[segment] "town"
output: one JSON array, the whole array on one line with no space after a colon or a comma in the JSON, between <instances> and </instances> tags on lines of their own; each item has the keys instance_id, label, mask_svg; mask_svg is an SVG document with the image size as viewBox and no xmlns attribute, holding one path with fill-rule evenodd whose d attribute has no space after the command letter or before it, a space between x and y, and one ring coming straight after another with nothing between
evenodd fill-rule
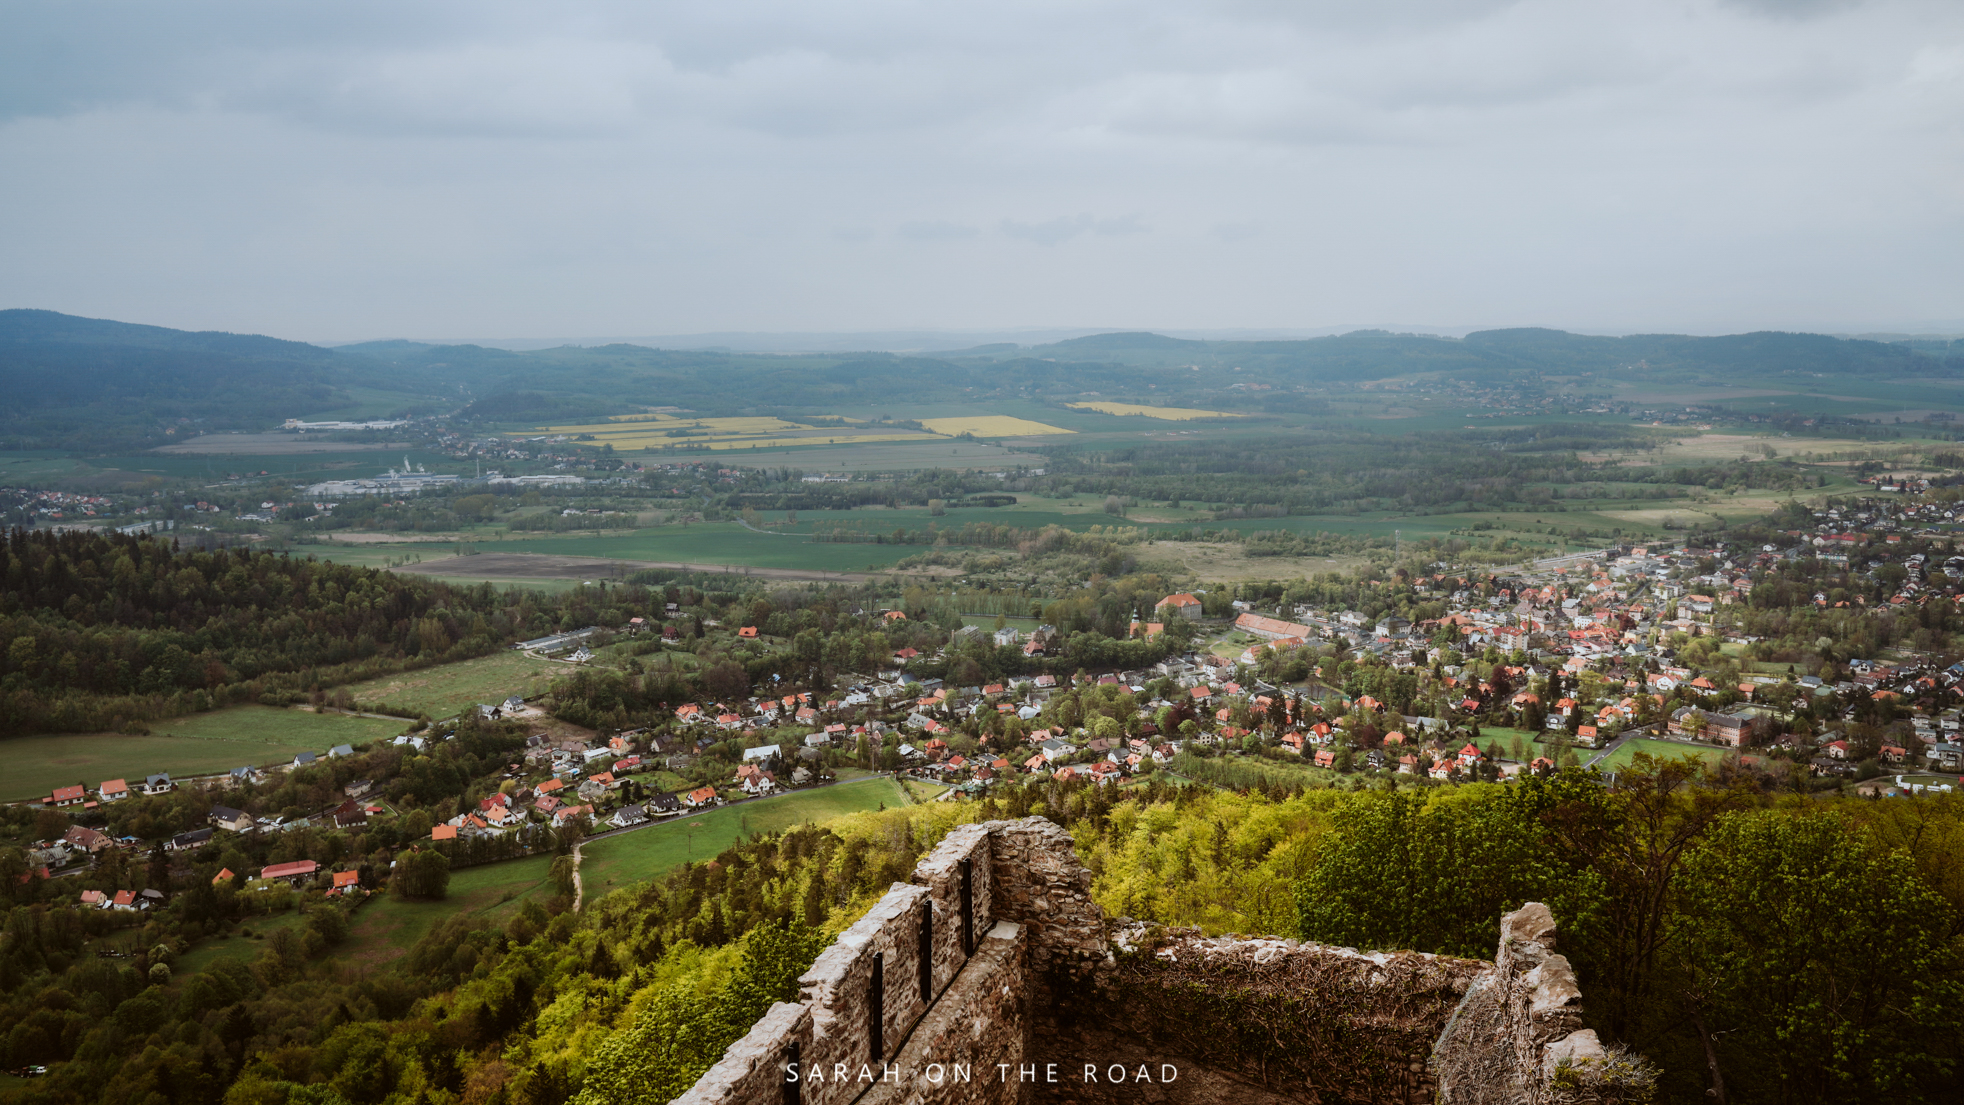
<instances>
[{"instance_id":1,"label":"town","mask_svg":"<svg viewBox=\"0 0 1964 1105\"><path fill-rule=\"evenodd\" d=\"M1041 783L1128 787L1151 777L1211 785L1319 786L1448 785L1591 767L1609 783L1638 756L1687 756L1800 793L1847 786L1885 797L1951 791L1960 768L1958 687L1964 667L1898 644L1860 655L1824 634L1801 661L1775 655L1773 624L1804 616L1838 628L1954 611L1964 564L1926 524L1942 512L1916 489L1885 481L1886 493L1820 509L1772 542L1619 546L1543 560L1511 571L1367 573L1365 578L1132 595L1121 648L1139 663L1098 669L1085 633L945 616L947 596L837 609L828 633L879 653L833 673L807 666L791 690L647 705L625 727L581 726L590 676L641 678L668 658L719 657L742 677L826 647L809 628L815 610L689 587L637 588L617 625L566 630L512 646L556 661L577 677L530 701L517 694L374 744L337 746L195 779L161 774L60 787L40 800L42 837L25 852L26 869L43 878L75 878L79 904L141 912L162 898L104 854L154 852L167 866L209 851L221 877L242 887L290 885L330 894L380 887L400 850L433 849L460 866L566 847L564 843L874 773L911 781L942 801ZM468 763L448 794L415 779L431 760ZM172 812L133 821L134 807L154 800Z\"/></svg>"}]
</instances>

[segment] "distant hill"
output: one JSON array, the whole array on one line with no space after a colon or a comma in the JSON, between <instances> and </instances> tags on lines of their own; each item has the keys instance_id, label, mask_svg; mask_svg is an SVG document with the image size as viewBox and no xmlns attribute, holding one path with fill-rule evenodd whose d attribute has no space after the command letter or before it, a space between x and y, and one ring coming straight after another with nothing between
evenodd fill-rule
<instances>
[{"instance_id":1,"label":"distant hill","mask_svg":"<svg viewBox=\"0 0 1964 1105\"><path fill-rule=\"evenodd\" d=\"M0 408L0 439L14 446L106 449L160 444L172 438L165 432L186 419L198 430L264 427L269 421L350 406L354 401L347 387L378 383L375 364L307 344L254 335L186 331L77 317L41 310L0 310L0 390L8 399Z\"/></svg>"},{"instance_id":2,"label":"distant hill","mask_svg":"<svg viewBox=\"0 0 1964 1105\"><path fill-rule=\"evenodd\" d=\"M1310 380L1379 379L1415 373L1443 372L1478 376L1523 371L1560 376L1639 368L1651 379L1738 375L1768 376L1794 374L1913 375L1964 371L1964 350L1847 339L1813 334L1765 332L1715 337L1672 335L1590 336L1549 329L1525 328L1474 332L1461 339L1370 330L1327 337L1281 341L1191 341L1145 333L1105 334L1017 350L1018 357L1077 358L1089 356L1146 367L1170 367L1187 364L1271 374L1295 383Z\"/></svg>"},{"instance_id":3,"label":"distant hill","mask_svg":"<svg viewBox=\"0 0 1964 1105\"><path fill-rule=\"evenodd\" d=\"M1776 331L1708 338L1673 335L1591 336L1534 328L1481 331L1460 339L1372 330L1301 340L1190 340L1146 332L1098 333L1031 347L1001 343L933 355L876 352L784 354L659 349L629 344L525 350L391 340L330 349L263 336L175 330L31 310L0 311L0 384L10 401L0 408L0 445L105 450L155 446L189 430L265 429L282 419L348 409L361 399L401 395L404 410L443 395L443 408L488 425L575 420L651 405L678 405L710 414L764 411L807 413L832 407L874 405L899 418L921 401L1064 397L1084 393L1151 394L1166 403L1280 410L1317 402L1298 387L1426 374L1469 379L1627 373L1654 382L1841 375L1913 377L1964 373L1964 349L1947 342L1882 342ZM1225 372L1236 382L1270 384L1260 397L1226 390Z\"/></svg>"}]
</instances>

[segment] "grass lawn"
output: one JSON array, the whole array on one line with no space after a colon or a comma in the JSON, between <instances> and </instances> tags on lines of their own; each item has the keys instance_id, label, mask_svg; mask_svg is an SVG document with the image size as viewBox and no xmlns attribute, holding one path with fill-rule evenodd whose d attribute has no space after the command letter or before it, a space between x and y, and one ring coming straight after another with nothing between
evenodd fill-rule
<instances>
[{"instance_id":1,"label":"grass lawn","mask_svg":"<svg viewBox=\"0 0 1964 1105\"><path fill-rule=\"evenodd\" d=\"M245 919L237 930L225 938L209 937L171 964L174 977L182 978L228 961L249 962L256 958L265 945L265 938L280 929L299 925L306 919L295 908L270 916L255 916ZM250 938L243 935L245 929L255 934Z\"/></svg>"},{"instance_id":2,"label":"grass lawn","mask_svg":"<svg viewBox=\"0 0 1964 1105\"><path fill-rule=\"evenodd\" d=\"M1484 752L1490 742L1498 742L1504 757L1512 759L1514 755L1512 746L1516 738L1523 739L1529 746L1524 754L1528 760L1545 754L1546 746L1543 739L1548 735L1518 728L1481 726L1481 735L1473 742ZM1594 752L1578 745L1575 751L1585 760Z\"/></svg>"},{"instance_id":3,"label":"grass lawn","mask_svg":"<svg viewBox=\"0 0 1964 1105\"><path fill-rule=\"evenodd\" d=\"M581 872L590 899L622 886L661 875L688 861L708 859L745 838L851 813L906 804L892 779L874 777L752 802L739 803L592 842L583 847Z\"/></svg>"},{"instance_id":4,"label":"grass lawn","mask_svg":"<svg viewBox=\"0 0 1964 1105\"><path fill-rule=\"evenodd\" d=\"M92 788L109 778L140 779L149 773L166 772L179 777L223 771L246 764L263 765L288 761L298 751L322 752L338 743L358 744L402 733L403 721L314 714L310 711L247 705L155 722L150 736L131 736L111 733L47 735L11 738L0 743L0 754L9 765L6 781L0 785L0 800L17 800L46 795L56 786L83 783Z\"/></svg>"},{"instance_id":5,"label":"grass lawn","mask_svg":"<svg viewBox=\"0 0 1964 1105\"><path fill-rule=\"evenodd\" d=\"M914 779L899 779L897 783L917 802L924 802L936 800L942 794L948 791L950 787Z\"/></svg>"},{"instance_id":6,"label":"grass lawn","mask_svg":"<svg viewBox=\"0 0 1964 1105\"><path fill-rule=\"evenodd\" d=\"M554 893L548 875L554 857L548 854L460 869L452 874L445 901L402 901L384 893L358 908L343 953L365 967L371 967L403 955L438 924L451 916L495 919L509 913L527 898L547 899Z\"/></svg>"},{"instance_id":7,"label":"grass lawn","mask_svg":"<svg viewBox=\"0 0 1964 1105\"><path fill-rule=\"evenodd\" d=\"M345 688L357 701L413 708L438 719L452 716L477 703L497 703L513 693L528 697L545 691L553 678L566 675L573 669L530 655L507 650L480 658L403 673L349 685Z\"/></svg>"},{"instance_id":8,"label":"grass lawn","mask_svg":"<svg viewBox=\"0 0 1964 1105\"><path fill-rule=\"evenodd\" d=\"M1595 765L1605 771L1619 770L1629 765L1639 752L1659 758L1674 759L1686 756L1693 756L1708 763L1714 763L1723 759L1729 754L1728 750L1655 739L1632 739L1624 744L1613 754Z\"/></svg>"}]
</instances>

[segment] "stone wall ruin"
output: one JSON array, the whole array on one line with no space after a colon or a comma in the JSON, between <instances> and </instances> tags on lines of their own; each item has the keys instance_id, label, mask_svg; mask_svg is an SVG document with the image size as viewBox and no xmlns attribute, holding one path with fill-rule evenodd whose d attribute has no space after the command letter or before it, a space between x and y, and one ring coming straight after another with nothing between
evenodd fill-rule
<instances>
[{"instance_id":1,"label":"stone wall ruin","mask_svg":"<svg viewBox=\"0 0 1964 1105\"><path fill-rule=\"evenodd\" d=\"M1640 1101L1647 1073L1641 1061L1606 1049L1580 1023L1580 995L1546 907L1534 902L1503 919L1503 938L1494 963L1410 952L1362 952L1274 938L1220 938L1105 918L1090 896L1091 880L1064 829L1036 817L959 827L828 948L801 979L801 1001L774 1005L676 1105L1000 1105L1139 1102L1172 1105L1368 1102L1468 1105Z\"/></svg>"}]
</instances>

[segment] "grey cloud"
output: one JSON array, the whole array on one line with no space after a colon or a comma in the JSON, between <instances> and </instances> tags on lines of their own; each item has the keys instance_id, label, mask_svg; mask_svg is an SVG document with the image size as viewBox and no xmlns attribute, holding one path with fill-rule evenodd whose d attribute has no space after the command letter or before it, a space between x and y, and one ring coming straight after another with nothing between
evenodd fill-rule
<instances>
[{"instance_id":1,"label":"grey cloud","mask_svg":"<svg viewBox=\"0 0 1964 1105\"><path fill-rule=\"evenodd\" d=\"M979 231L971 226L939 221L916 221L901 224L897 230L901 237L917 241L942 241L975 238Z\"/></svg>"},{"instance_id":2,"label":"grey cloud","mask_svg":"<svg viewBox=\"0 0 1964 1105\"><path fill-rule=\"evenodd\" d=\"M1804 19L1859 7L1865 0L1724 0L1728 5L1775 18Z\"/></svg>"},{"instance_id":3,"label":"grey cloud","mask_svg":"<svg viewBox=\"0 0 1964 1105\"><path fill-rule=\"evenodd\" d=\"M1099 219L1088 213L1083 213L1073 217L1060 217L1038 223L1025 223L1012 220L1004 220L999 228L1005 236L1046 246L1054 246L1086 233L1104 236L1119 236L1148 233L1148 228L1144 226L1136 215Z\"/></svg>"},{"instance_id":4,"label":"grey cloud","mask_svg":"<svg viewBox=\"0 0 1964 1105\"><path fill-rule=\"evenodd\" d=\"M1218 222L1210 228L1209 233L1222 242L1231 243L1242 241L1257 236L1261 231L1261 224L1254 222Z\"/></svg>"},{"instance_id":5,"label":"grey cloud","mask_svg":"<svg viewBox=\"0 0 1964 1105\"><path fill-rule=\"evenodd\" d=\"M1954 314L1964 277L1942 246L1964 235L1955 121L1964 115L1964 7L1953 0L1679 0L1230 0L1204 6L1159 0L1012 0L970 7L889 0L347 3L273 6L258 0L35 4L15 0L0 39L0 301L154 322L356 339L380 333L636 333L1105 324L1197 328L1319 327L1392 318L1449 325L1543 319L1585 328L1801 327L1828 310L1845 323ZM1032 274L1029 246L1056 247Z\"/></svg>"}]
</instances>

